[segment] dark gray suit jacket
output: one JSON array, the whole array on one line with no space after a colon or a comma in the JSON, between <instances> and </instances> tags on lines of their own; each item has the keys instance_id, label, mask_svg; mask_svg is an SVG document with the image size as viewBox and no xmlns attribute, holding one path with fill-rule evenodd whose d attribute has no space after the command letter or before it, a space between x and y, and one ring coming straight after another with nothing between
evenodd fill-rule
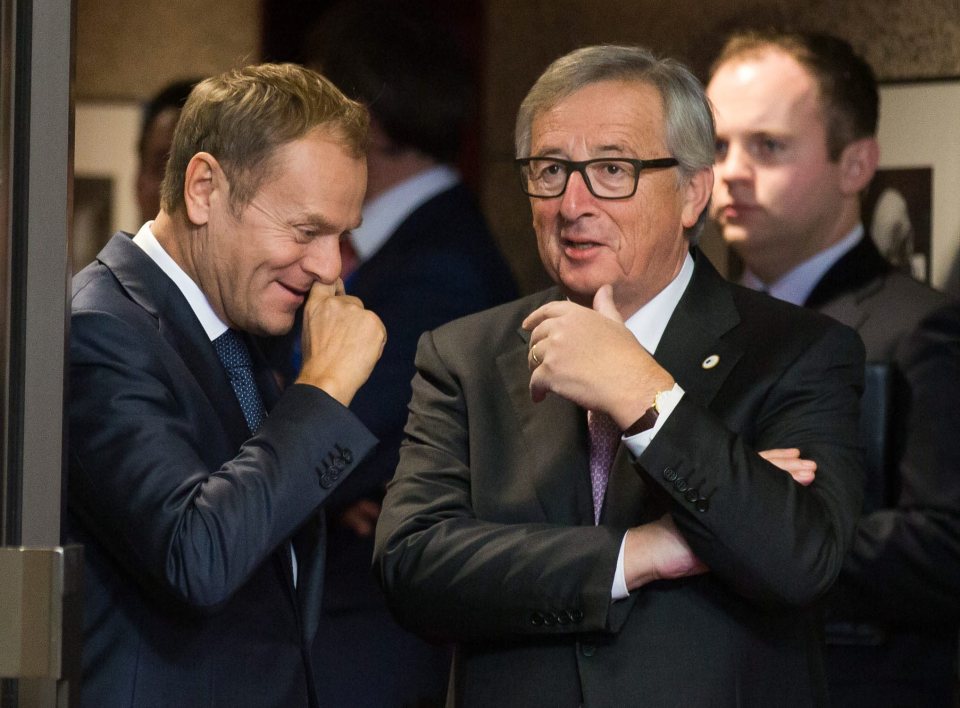
<instances>
[{"instance_id":1,"label":"dark gray suit jacket","mask_svg":"<svg viewBox=\"0 0 960 708\"><path fill-rule=\"evenodd\" d=\"M694 276L669 323L655 355L687 393L642 456L635 461L622 449L612 472L600 525L593 526L584 410L554 395L534 405L528 392L527 336L518 325L531 310L560 294L555 289L456 322L424 336L419 347L407 441L378 526L375 558L390 603L402 623L424 634L458 641L449 703L460 706L513 706L822 705L826 700L820 653L820 617L813 604L832 585L848 548L860 502L861 467L856 441L858 400L863 372L862 346L852 331L825 318L726 283L697 252ZM693 550L713 571L695 578L651 583L621 602L611 602L611 586L624 531L669 511ZM753 452L790 443L820 463L816 485L802 487ZM702 361L718 354L719 365L704 369Z\"/></svg>"},{"instance_id":2,"label":"dark gray suit jacket","mask_svg":"<svg viewBox=\"0 0 960 708\"><path fill-rule=\"evenodd\" d=\"M804 303L856 329L865 343L867 362L888 364L890 371L890 411L882 501L865 509L832 599L830 614L832 622L842 622L831 630L830 677L839 705L947 705L957 676L957 632L960 618L960 406L960 314L956 309L944 309L935 317L926 317L949 301L945 296L896 271L882 257L870 239L866 237L827 272ZM844 636L850 629L863 636ZM854 640L854 646L837 644Z\"/></svg>"},{"instance_id":3,"label":"dark gray suit jacket","mask_svg":"<svg viewBox=\"0 0 960 708\"><path fill-rule=\"evenodd\" d=\"M323 528L316 511L330 492L372 448L376 440L348 410L314 386L294 385L280 397L270 372L258 361L258 381L270 414L257 435L250 437L238 402L209 339L177 287L125 234L118 234L74 280L70 340L68 536L85 545L85 628L83 704L91 706L316 706L312 672L308 670L311 644L317 632L323 572ZM297 547L298 584L293 588L289 540Z\"/></svg>"}]
</instances>

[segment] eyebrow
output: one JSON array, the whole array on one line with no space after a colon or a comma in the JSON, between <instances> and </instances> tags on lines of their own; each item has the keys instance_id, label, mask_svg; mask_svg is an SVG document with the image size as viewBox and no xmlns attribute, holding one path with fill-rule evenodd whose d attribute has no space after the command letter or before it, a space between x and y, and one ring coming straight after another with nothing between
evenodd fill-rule
<instances>
[{"instance_id":1,"label":"eyebrow","mask_svg":"<svg viewBox=\"0 0 960 708\"><path fill-rule=\"evenodd\" d=\"M613 152L621 154L627 154L633 151L627 149L623 144L606 144L591 149L591 153L608 153ZM542 157L558 157L561 155L566 154L565 151L559 148L551 148L538 152L533 156Z\"/></svg>"},{"instance_id":2,"label":"eyebrow","mask_svg":"<svg viewBox=\"0 0 960 708\"><path fill-rule=\"evenodd\" d=\"M314 213L304 213L299 215L294 216L292 220L292 225L309 225L321 231L328 232L341 231L336 225L322 215ZM350 231L357 228L362 225L363 219L361 214L360 219L353 224L342 230L344 231Z\"/></svg>"}]
</instances>

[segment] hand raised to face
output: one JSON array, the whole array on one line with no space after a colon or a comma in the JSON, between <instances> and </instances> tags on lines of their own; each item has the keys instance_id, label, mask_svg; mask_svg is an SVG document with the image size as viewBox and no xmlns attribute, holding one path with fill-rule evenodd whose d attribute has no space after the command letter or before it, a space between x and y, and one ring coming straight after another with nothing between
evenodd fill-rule
<instances>
[{"instance_id":1,"label":"hand raised to face","mask_svg":"<svg viewBox=\"0 0 960 708\"><path fill-rule=\"evenodd\" d=\"M386 340L386 331L382 322L376 314L366 309L358 298L344 294L342 281L338 280L335 285L327 285L317 281L312 287L304 308L302 341L303 365L297 382L317 386L346 406L350 403L357 390L366 381L380 357Z\"/></svg>"},{"instance_id":2,"label":"hand raised to face","mask_svg":"<svg viewBox=\"0 0 960 708\"><path fill-rule=\"evenodd\" d=\"M651 406L657 393L672 388L674 380L639 343L620 318L608 284L597 290L592 310L568 301L551 302L537 309L524 320L522 326L531 333L529 362L531 370L530 390L532 399L539 403L549 392L559 395L589 410L599 410L607 413L625 430Z\"/></svg>"}]
</instances>

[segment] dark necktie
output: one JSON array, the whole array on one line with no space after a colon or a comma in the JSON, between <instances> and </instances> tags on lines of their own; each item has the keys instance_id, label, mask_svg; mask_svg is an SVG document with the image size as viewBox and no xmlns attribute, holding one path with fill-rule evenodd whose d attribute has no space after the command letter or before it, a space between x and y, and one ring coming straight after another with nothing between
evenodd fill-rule
<instances>
[{"instance_id":1,"label":"dark necktie","mask_svg":"<svg viewBox=\"0 0 960 708\"><path fill-rule=\"evenodd\" d=\"M594 509L595 523L599 523L603 502L611 468L618 448L621 432L611 417L601 412L588 411L589 453L589 460Z\"/></svg>"},{"instance_id":2,"label":"dark necktie","mask_svg":"<svg viewBox=\"0 0 960 708\"><path fill-rule=\"evenodd\" d=\"M242 410L250 432L254 434L258 431L266 416L265 408L255 381L251 359L246 344L236 331L228 329L225 333L215 339L213 343L217 353L226 371Z\"/></svg>"}]
</instances>

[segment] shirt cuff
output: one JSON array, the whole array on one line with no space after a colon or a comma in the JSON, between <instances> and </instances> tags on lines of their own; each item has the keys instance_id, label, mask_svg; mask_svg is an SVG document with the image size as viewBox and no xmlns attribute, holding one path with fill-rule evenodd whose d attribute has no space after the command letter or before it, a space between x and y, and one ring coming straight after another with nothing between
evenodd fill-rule
<instances>
[{"instance_id":1,"label":"shirt cuff","mask_svg":"<svg viewBox=\"0 0 960 708\"><path fill-rule=\"evenodd\" d=\"M684 395L684 391L676 382L671 389L660 396L657 421L651 429L638 433L632 436L623 438L624 443L635 458L639 457L646 449L657 433L663 426L668 418Z\"/></svg>"},{"instance_id":2,"label":"shirt cuff","mask_svg":"<svg viewBox=\"0 0 960 708\"><path fill-rule=\"evenodd\" d=\"M611 591L611 597L614 601L625 599L629 596L629 591L627 587L625 578L624 561L626 535L625 533L621 544L618 557L616 569Z\"/></svg>"}]
</instances>

